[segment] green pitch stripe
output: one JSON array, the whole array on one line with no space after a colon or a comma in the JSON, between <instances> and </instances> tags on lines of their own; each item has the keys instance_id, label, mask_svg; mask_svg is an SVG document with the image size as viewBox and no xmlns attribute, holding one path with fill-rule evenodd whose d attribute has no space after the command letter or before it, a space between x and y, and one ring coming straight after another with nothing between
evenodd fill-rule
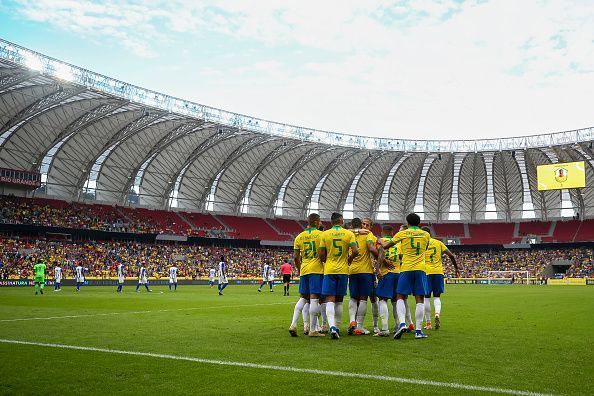
<instances>
[{"instance_id":1,"label":"green pitch stripe","mask_svg":"<svg viewBox=\"0 0 594 396\"><path fill-rule=\"evenodd\" d=\"M483 386L479 386L449 382L445 382L407 378L349 372L333 371L301 368L285 366L267 365L245 362L240 362L206 359L191 357L142 352L80 346L2 339L0 339L0 343L26 345L55 348L96 352L125 355L129 355L191 362L224 366L230 366L259 369L313 374L331 376L396 382L409 384L447 388L461 389L471 391L530 396L547 396L551 394Z\"/></svg>"},{"instance_id":2,"label":"green pitch stripe","mask_svg":"<svg viewBox=\"0 0 594 396\"><path fill-rule=\"evenodd\" d=\"M150 310L138 311L130 311L114 312L90 314L56 316L46 317L15 318L11 319L1 319L0 322L18 322L23 321L46 320L64 319L88 317L104 316L119 315L136 314L159 313L168 312L191 311L198 310L221 309L247 307L262 306L281 305L296 304L293 302L284 302L280 303L245 304L227 305L218 306L216 305L205 307L206 306L185 308L173 309Z\"/></svg>"}]
</instances>

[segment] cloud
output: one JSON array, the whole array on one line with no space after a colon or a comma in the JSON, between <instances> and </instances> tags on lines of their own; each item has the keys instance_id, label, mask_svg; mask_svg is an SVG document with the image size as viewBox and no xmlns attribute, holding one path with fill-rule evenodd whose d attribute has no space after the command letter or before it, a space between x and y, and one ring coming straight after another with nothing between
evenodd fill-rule
<instances>
[{"instance_id":1,"label":"cloud","mask_svg":"<svg viewBox=\"0 0 594 396\"><path fill-rule=\"evenodd\" d=\"M80 1L72 0L17 0L19 5L17 12L24 17L35 22L44 22L63 30L82 35L94 40L116 39L119 44L136 54L143 57L154 57L155 55L150 46L150 40L156 37L155 27L150 24L151 16L144 13L145 6L130 3L120 6L112 2L101 3L87 0Z\"/></svg>"},{"instance_id":2,"label":"cloud","mask_svg":"<svg viewBox=\"0 0 594 396\"><path fill-rule=\"evenodd\" d=\"M195 60L200 66L196 74L204 77L194 86L162 81L171 93L192 98L198 90L203 103L285 122L326 129L375 135L420 138L432 136L455 138L514 135L568 129L592 125L592 116L588 106L594 93L594 11L589 0L560 1L464 1L396 0L290 1L286 2L229 0L194 2L175 0L122 1L18 0L15 12L28 19L45 23L96 40L114 40L141 57L157 56L156 43L171 43L179 45L214 34L225 42L220 57L226 53L230 60L221 64L209 64L207 59Z\"/></svg>"}]
</instances>

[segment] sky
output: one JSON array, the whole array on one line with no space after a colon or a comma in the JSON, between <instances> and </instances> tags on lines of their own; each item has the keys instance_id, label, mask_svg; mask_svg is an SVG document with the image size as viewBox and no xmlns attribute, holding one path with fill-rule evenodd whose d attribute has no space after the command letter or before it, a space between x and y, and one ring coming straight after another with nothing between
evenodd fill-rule
<instances>
[{"instance_id":1,"label":"sky","mask_svg":"<svg viewBox=\"0 0 594 396\"><path fill-rule=\"evenodd\" d=\"M594 0L535 1L531 0L413 0L268 1L222 0L218 1L150 0L95 1L91 0L0 0L0 37L39 52L130 83L211 106L256 117L323 130L369 136L415 139L474 139L539 134L594 126Z\"/></svg>"}]
</instances>

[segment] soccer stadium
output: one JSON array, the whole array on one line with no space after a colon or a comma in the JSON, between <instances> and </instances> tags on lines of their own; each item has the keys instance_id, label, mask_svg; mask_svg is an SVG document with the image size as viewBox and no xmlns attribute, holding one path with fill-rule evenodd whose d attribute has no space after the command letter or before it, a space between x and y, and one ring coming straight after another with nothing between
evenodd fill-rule
<instances>
[{"instance_id":1,"label":"soccer stadium","mask_svg":"<svg viewBox=\"0 0 594 396\"><path fill-rule=\"evenodd\" d=\"M216 108L125 82L0 39L0 308L1 394L59 393L72 394L138 393L271 394L392 394L397 393L542 395L547 394L593 394L592 334L594 301L594 127L515 137L439 140L378 137L339 133L291 125Z\"/></svg>"}]
</instances>

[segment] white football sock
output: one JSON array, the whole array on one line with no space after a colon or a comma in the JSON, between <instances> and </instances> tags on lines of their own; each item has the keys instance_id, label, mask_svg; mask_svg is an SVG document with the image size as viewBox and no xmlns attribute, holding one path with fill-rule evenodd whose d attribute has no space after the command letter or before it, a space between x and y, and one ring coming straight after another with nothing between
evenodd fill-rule
<instances>
[{"instance_id":1,"label":"white football sock","mask_svg":"<svg viewBox=\"0 0 594 396\"><path fill-rule=\"evenodd\" d=\"M405 300L398 299L397 302L397 309L398 323L399 325L405 323L406 310L405 301Z\"/></svg>"},{"instance_id":2,"label":"white football sock","mask_svg":"<svg viewBox=\"0 0 594 396\"><path fill-rule=\"evenodd\" d=\"M379 310L379 303L377 297L375 301L371 303L372 308L373 324L374 328L377 328L378 326Z\"/></svg>"},{"instance_id":3,"label":"white football sock","mask_svg":"<svg viewBox=\"0 0 594 396\"><path fill-rule=\"evenodd\" d=\"M367 301L360 301L357 309L356 318L357 326L356 324L357 329L362 329L367 309Z\"/></svg>"},{"instance_id":4,"label":"white football sock","mask_svg":"<svg viewBox=\"0 0 594 396\"><path fill-rule=\"evenodd\" d=\"M386 300L380 300L378 306L379 304L379 315L381 323L381 330L384 331L388 331L388 326L389 322L388 318L389 314L387 302Z\"/></svg>"},{"instance_id":5,"label":"white football sock","mask_svg":"<svg viewBox=\"0 0 594 396\"><path fill-rule=\"evenodd\" d=\"M350 298L349 305L349 323L355 321L356 319L356 315L358 307L358 300L353 298Z\"/></svg>"},{"instance_id":6,"label":"white football sock","mask_svg":"<svg viewBox=\"0 0 594 396\"><path fill-rule=\"evenodd\" d=\"M422 303L417 303L416 305L415 314L416 326L416 330L420 330L422 329L422 325L424 314L424 304Z\"/></svg>"},{"instance_id":7,"label":"white football sock","mask_svg":"<svg viewBox=\"0 0 594 396\"><path fill-rule=\"evenodd\" d=\"M304 327L307 323L309 326L309 318L310 304L308 301L304 306L302 312L302 317L304 325Z\"/></svg>"},{"instance_id":8,"label":"white football sock","mask_svg":"<svg viewBox=\"0 0 594 396\"><path fill-rule=\"evenodd\" d=\"M441 301L440 297L434 297L433 300L435 311L436 316L439 316L441 312Z\"/></svg>"},{"instance_id":9,"label":"white football sock","mask_svg":"<svg viewBox=\"0 0 594 396\"><path fill-rule=\"evenodd\" d=\"M431 322L431 311L430 298L425 297L424 299L424 303L425 321L427 322Z\"/></svg>"},{"instance_id":10,"label":"white football sock","mask_svg":"<svg viewBox=\"0 0 594 396\"><path fill-rule=\"evenodd\" d=\"M407 298L406 300L405 298L404 302L406 310L406 323L409 324L413 323L410 309Z\"/></svg>"},{"instance_id":11,"label":"white football sock","mask_svg":"<svg viewBox=\"0 0 594 396\"><path fill-rule=\"evenodd\" d=\"M311 299L310 302L309 312L310 326L310 331L317 331L317 319L319 311L319 300L317 299Z\"/></svg>"},{"instance_id":12,"label":"white football sock","mask_svg":"<svg viewBox=\"0 0 594 396\"><path fill-rule=\"evenodd\" d=\"M335 302L335 326L338 328L340 328L342 322L343 308L343 302Z\"/></svg>"},{"instance_id":13,"label":"white football sock","mask_svg":"<svg viewBox=\"0 0 594 396\"><path fill-rule=\"evenodd\" d=\"M330 327L335 327L336 323L335 312L335 303L333 302L328 302L324 305L326 305L326 313L329 326Z\"/></svg>"},{"instance_id":14,"label":"white football sock","mask_svg":"<svg viewBox=\"0 0 594 396\"><path fill-rule=\"evenodd\" d=\"M322 326L327 326L328 324L328 320L327 316L326 309L327 306L325 302L321 304L320 305L320 312L322 319Z\"/></svg>"},{"instance_id":15,"label":"white football sock","mask_svg":"<svg viewBox=\"0 0 594 396\"><path fill-rule=\"evenodd\" d=\"M291 324L291 326L296 326L300 315L303 309L303 308L307 302L307 300L303 298L300 298L296 304L294 309L293 318Z\"/></svg>"}]
</instances>

